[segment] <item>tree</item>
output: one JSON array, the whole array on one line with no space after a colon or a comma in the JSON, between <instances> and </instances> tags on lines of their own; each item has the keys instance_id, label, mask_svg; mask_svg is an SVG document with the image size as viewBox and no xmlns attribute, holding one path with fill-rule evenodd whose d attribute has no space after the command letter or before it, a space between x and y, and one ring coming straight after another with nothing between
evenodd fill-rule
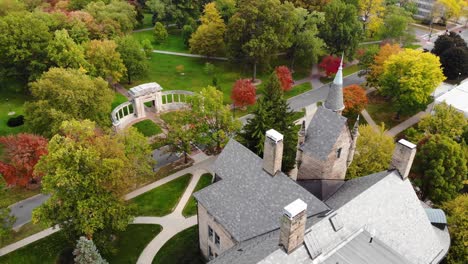
<instances>
[{"instance_id":1,"label":"tree","mask_svg":"<svg viewBox=\"0 0 468 264\"><path fill-rule=\"evenodd\" d=\"M200 18L201 24L197 29L191 36L189 41L191 53L195 53L208 56L208 57L222 54L225 48L224 45L224 34L226 30L225 24L216 8L216 6L214 2L205 5L204 12L203 16Z\"/></svg>"},{"instance_id":2,"label":"tree","mask_svg":"<svg viewBox=\"0 0 468 264\"><path fill-rule=\"evenodd\" d=\"M370 86L374 86L374 87L378 86L380 77L383 73L384 69L384 64L391 55L397 54L402 51L402 50L398 44L394 44L392 45L388 43L380 47L380 49L377 54L373 57L373 62L369 65L370 71L367 77L366 81Z\"/></svg>"},{"instance_id":3,"label":"tree","mask_svg":"<svg viewBox=\"0 0 468 264\"><path fill-rule=\"evenodd\" d=\"M445 20L448 20L452 18L458 18L462 13L463 9L467 7L468 5L467 1L461 0L437 0L437 4L443 5L442 6L444 10L444 15L443 15Z\"/></svg>"},{"instance_id":4,"label":"tree","mask_svg":"<svg viewBox=\"0 0 468 264\"><path fill-rule=\"evenodd\" d=\"M241 126L240 121L233 118L229 106L223 103L223 93L219 91L214 87L209 86L203 89L191 99L190 105L192 109L192 120L197 132L197 141L208 146L212 151L216 153L220 151L232 136L238 132Z\"/></svg>"},{"instance_id":5,"label":"tree","mask_svg":"<svg viewBox=\"0 0 468 264\"><path fill-rule=\"evenodd\" d=\"M148 39L143 39L141 43L142 48L145 53L146 58L151 58L152 52L153 54L153 47L150 40Z\"/></svg>"},{"instance_id":6,"label":"tree","mask_svg":"<svg viewBox=\"0 0 468 264\"><path fill-rule=\"evenodd\" d=\"M369 48L358 50L357 54L358 54L357 60L358 59L359 61L358 66L361 71L359 74L360 76L365 75L366 75L370 72L370 68L371 66L374 62L374 58L380 50L375 46L370 46Z\"/></svg>"},{"instance_id":7,"label":"tree","mask_svg":"<svg viewBox=\"0 0 468 264\"><path fill-rule=\"evenodd\" d=\"M48 67L46 63L47 53L47 47L52 37L49 31L49 27L46 22L39 17L37 13L21 12L14 12L0 18L0 62L0 68L1 76L10 76L15 77L23 81L32 80L38 77Z\"/></svg>"},{"instance_id":8,"label":"tree","mask_svg":"<svg viewBox=\"0 0 468 264\"><path fill-rule=\"evenodd\" d=\"M3 161L0 161L0 173L3 177L7 185L25 187L31 183L40 181L41 175L33 175L34 168L41 156L47 154L47 139L36 135L22 133L17 135L12 135L0 137L0 144L3 145Z\"/></svg>"},{"instance_id":9,"label":"tree","mask_svg":"<svg viewBox=\"0 0 468 264\"><path fill-rule=\"evenodd\" d=\"M75 256L74 260L76 264L87 264L91 263L100 264L107 264L108 262L103 259L95 245L92 240L89 240L85 237L81 236L77 241L76 247L73 251L73 255Z\"/></svg>"},{"instance_id":10,"label":"tree","mask_svg":"<svg viewBox=\"0 0 468 264\"><path fill-rule=\"evenodd\" d=\"M293 32L291 37L292 44L288 51L288 53L291 58L291 69L293 69L296 61L301 65L306 66L311 66L317 62L319 56L323 55L325 47L325 43L318 36L319 32L318 28L324 21L324 17L323 13L316 12L314 11L310 13L305 9L301 8L297 8L293 10L297 14L291 18L295 19Z\"/></svg>"},{"instance_id":11,"label":"tree","mask_svg":"<svg viewBox=\"0 0 468 264\"><path fill-rule=\"evenodd\" d=\"M387 96L392 99L397 110L397 118L402 114L408 114L425 109L430 100L430 95L435 89L445 78L440 67L439 58L430 53L425 53L420 50L405 49L405 50L388 58L384 65L384 70L382 75L379 80L380 92L382 95Z\"/></svg>"},{"instance_id":12,"label":"tree","mask_svg":"<svg viewBox=\"0 0 468 264\"><path fill-rule=\"evenodd\" d=\"M448 226L450 234L451 242L449 251L447 257L447 264L460 264L465 262L468 255L468 249L466 245L466 239L468 236L468 194L461 194L454 199L443 203L442 208L447 214L447 218Z\"/></svg>"},{"instance_id":13,"label":"tree","mask_svg":"<svg viewBox=\"0 0 468 264\"><path fill-rule=\"evenodd\" d=\"M326 76L328 77L336 73L337 72L341 62L341 58L330 55L324 57L319 65L320 68L324 70L325 70Z\"/></svg>"},{"instance_id":14,"label":"tree","mask_svg":"<svg viewBox=\"0 0 468 264\"><path fill-rule=\"evenodd\" d=\"M284 143L282 165L282 171L288 173L295 165L297 146L297 134L298 130L294 123L294 113L290 110L286 100L284 98L280 83L276 74L272 73L265 85L265 95L259 99L253 113L253 118L249 119L240 134L241 143L251 150L259 156L263 155L265 136L266 131L273 128L284 135Z\"/></svg>"},{"instance_id":15,"label":"tree","mask_svg":"<svg viewBox=\"0 0 468 264\"><path fill-rule=\"evenodd\" d=\"M284 66L278 66L277 68L276 66L275 72L280 82L282 90L286 92L287 91L291 90L293 87L294 79L293 81L292 75L288 67Z\"/></svg>"},{"instance_id":16,"label":"tree","mask_svg":"<svg viewBox=\"0 0 468 264\"><path fill-rule=\"evenodd\" d=\"M92 76L98 76L108 81L109 83L118 82L123 75L126 70L121 57L117 49L117 44L112 40L93 40L86 46L86 57L87 61L91 64L91 68L90 72Z\"/></svg>"},{"instance_id":17,"label":"tree","mask_svg":"<svg viewBox=\"0 0 468 264\"><path fill-rule=\"evenodd\" d=\"M336 55L340 54L344 51L345 56L349 58L353 57L359 41L361 37L362 28L358 18L356 7L354 5L345 3L340 0L333 0L324 8L325 14L325 24L321 27L320 36L326 44L330 53Z\"/></svg>"},{"instance_id":18,"label":"tree","mask_svg":"<svg viewBox=\"0 0 468 264\"><path fill-rule=\"evenodd\" d=\"M123 63L126 69L125 75L126 75L129 85L131 82L133 77L139 77L144 76L147 72L149 67L145 52L140 44L137 40L130 36L128 36L117 39L117 51L120 55Z\"/></svg>"},{"instance_id":19,"label":"tree","mask_svg":"<svg viewBox=\"0 0 468 264\"><path fill-rule=\"evenodd\" d=\"M294 16L294 7L291 3L287 2L283 4L278 0L253 1L247 0L240 0L238 3L238 10L231 18L227 27L226 38L228 53L231 59L242 59L253 66L253 74L252 79L256 79L256 71L257 64L262 63L269 65L269 61L282 49L287 48L291 46L291 37L294 25L290 17Z\"/></svg>"},{"instance_id":20,"label":"tree","mask_svg":"<svg viewBox=\"0 0 468 264\"><path fill-rule=\"evenodd\" d=\"M408 26L413 21L411 13L407 11L403 8L396 6L387 6L385 15L381 27L379 31L380 38L385 39L392 39L397 40L401 43L411 43L414 39L414 34L410 30Z\"/></svg>"},{"instance_id":21,"label":"tree","mask_svg":"<svg viewBox=\"0 0 468 264\"><path fill-rule=\"evenodd\" d=\"M163 42L167 39L168 35L168 33L165 27L162 23L159 22L155 23L155 24L153 33L155 42L158 44L162 43Z\"/></svg>"},{"instance_id":22,"label":"tree","mask_svg":"<svg viewBox=\"0 0 468 264\"><path fill-rule=\"evenodd\" d=\"M416 169L422 176L414 181L420 186L424 199L429 199L435 203L440 203L455 198L458 193L463 187L463 181L467 180L467 160L461 146L453 140L443 135L438 134L430 137L428 141L422 146L417 154L418 165Z\"/></svg>"},{"instance_id":23,"label":"tree","mask_svg":"<svg viewBox=\"0 0 468 264\"><path fill-rule=\"evenodd\" d=\"M164 140L165 144L169 146L169 151L173 153L184 153L184 162L187 163L188 161L188 156L191 152L192 148L192 144L196 139L197 135L196 126L193 124L191 124L191 115L186 111L178 111L173 113L173 118L169 119L166 123L166 127L168 132Z\"/></svg>"},{"instance_id":24,"label":"tree","mask_svg":"<svg viewBox=\"0 0 468 264\"><path fill-rule=\"evenodd\" d=\"M431 115L427 115L418 123L418 127L426 132L426 133L435 135L436 134L440 134L448 137L455 140L459 138L463 134L465 125L468 125L468 122L464 115L451 106L444 103L438 104L434 107L434 113Z\"/></svg>"},{"instance_id":25,"label":"tree","mask_svg":"<svg viewBox=\"0 0 468 264\"><path fill-rule=\"evenodd\" d=\"M442 53L451 48L456 47L468 48L467 44L463 38L458 34L454 32L449 32L449 34L443 34L438 37L434 43L434 47L431 52L437 56L441 56Z\"/></svg>"},{"instance_id":26,"label":"tree","mask_svg":"<svg viewBox=\"0 0 468 264\"><path fill-rule=\"evenodd\" d=\"M84 48L80 45L74 42L74 41L69 35L67 30L64 29L55 31L54 35L54 39L50 42L47 48L48 57L57 67L78 69L82 67L83 68L89 68L89 65L85 58L84 52Z\"/></svg>"},{"instance_id":27,"label":"tree","mask_svg":"<svg viewBox=\"0 0 468 264\"><path fill-rule=\"evenodd\" d=\"M189 47L189 41L194 31L194 30L191 25L184 25L182 29L182 37L185 47Z\"/></svg>"},{"instance_id":28,"label":"tree","mask_svg":"<svg viewBox=\"0 0 468 264\"><path fill-rule=\"evenodd\" d=\"M87 239L92 240L102 249L110 243L110 235L118 231L123 231L132 220L131 209L124 200L123 196L132 182L127 176L128 169L124 146L114 138L102 132L90 120L78 121L73 120L63 122L60 128L60 133L56 135L50 140L48 148L49 153L40 160L36 167L37 173L43 173L42 188L43 193L52 195L45 203L33 211L33 223L42 222L51 226L58 224L68 237L73 240L84 235Z\"/></svg>"},{"instance_id":29,"label":"tree","mask_svg":"<svg viewBox=\"0 0 468 264\"><path fill-rule=\"evenodd\" d=\"M95 121L99 124L104 126L110 124L108 115L111 111L111 105L113 98L113 94L105 81L100 78L93 78L86 75L81 71L74 69L51 68L48 72L44 73L40 79L30 85L31 92L34 100L25 104L25 123L30 131L50 138L57 132L62 121L73 119L89 119Z\"/></svg>"},{"instance_id":30,"label":"tree","mask_svg":"<svg viewBox=\"0 0 468 264\"><path fill-rule=\"evenodd\" d=\"M249 79L240 79L235 82L235 83L233 87L231 95L231 99L233 100L235 106L242 107L255 104L256 98L256 88Z\"/></svg>"},{"instance_id":31,"label":"tree","mask_svg":"<svg viewBox=\"0 0 468 264\"><path fill-rule=\"evenodd\" d=\"M237 11L236 0L215 0L216 6L220 13L220 14L225 22L227 23L229 20L235 13Z\"/></svg>"},{"instance_id":32,"label":"tree","mask_svg":"<svg viewBox=\"0 0 468 264\"><path fill-rule=\"evenodd\" d=\"M1 207L0 208L0 242L3 242L3 240L9 237L10 237L12 229L13 226L16 221L16 219L12 214L11 216L11 212L10 208L6 207L5 208ZM0 186L0 191L4 193L4 186Z\"/></svg>"},{"instance_id":33,"label":"tree","mask_svg":"<svg viewBox=\"0 0 468 264\"><path fill-rule=\"evenodd\" d=\"M359 136L357 140L356 150L353 161L348 168L346 178L349 179L355 178L371 174L380 171L388 169L392 157L393 151L395 145L392 137L386 134L382 123L377 132L371 125L359 125Z\"/></svg>"},{"instance_id":34,"label":"tree","mask_svg":"<svg viewBox=\"0 0 468 264\"><path fill-rule=\"evenodd\" d=\"M452 80L457 79L459 81L465 78L468 74L468 49L465 45L465 47L452 47L446 50L440 55L440 59L443 69L444 74L447 78Z\"/></svg>"},{"instance_id":35,"label":"tree","mask_svg":"<svg viewBox=\"0 0 468 264\"><path fill-rule=\"evenodd\" d=\"M4 0L0 2L0 18L1 16L5 16L8 14L13 12L17 12L24 11L25 9L25 7L23 3L16 0Z\"/></svg>"},{"instance_id":36,"label":"tree","mask_svg":"<svg viewBox=\"0 0 468 264\"><path fill-rule=\"evenodd\" d=\"M366 93L366 92L361 86L357 85L352 85L345 87L343 90L343 95L345 108L343 112L344 115L350 114L353 115L358 115L367 106L368 100Z\"/></svg>"},{"instance_id":37,"label":"tree","mask_svg":"<svg viewBox=\"0 0 468 264\"><path fill-rule=\"evenodd\" d=\"M100 32L103 37L111 38L124 35L124 34L129 33L133 30L137 23L136 18L137 11L136 13L135 7L125 1L112 0L107 2L107 4L102 1L92 2L88 4L84 10L90 14L100 26Z\"/></svg>"},{"instance_id":38,"label":"tree","mask_svg":"<svg viewBox=\"0 0 468 264\"><path fill-rule=\"evenodd\" d=\"M365 33L367 29L366 27L367 25L368 24L377 22L378 24L382 23L381 17L382 17L385 10L384 0L360 0L358 1L359 5L359 12L363 20L363 29ZM371 27L379 27L375 25L374 25Z\"/></svg>"}]
</instances>

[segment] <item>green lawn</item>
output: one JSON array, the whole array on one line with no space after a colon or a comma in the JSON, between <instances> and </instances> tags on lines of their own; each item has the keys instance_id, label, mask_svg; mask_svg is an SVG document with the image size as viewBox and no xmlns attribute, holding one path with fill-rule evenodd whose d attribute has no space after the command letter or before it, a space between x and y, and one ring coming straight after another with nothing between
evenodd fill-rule
<instances>
[{"instance_id":1,"label":"green lawn","mask_svg":"<svg viewBox=\"0 0 468 264\"><path fill-rule=\"evenodd\" d=\"M117 240L115 241L116 253L112 255L108 255L102 256L112 264L117 263L125 264L136 263L136 261L145 247L162 229L161 225L141 224L130 224L125 231L117 235ZM49 236L10 253L4 256L0 257L0 264L51 264L56 263L57 255L69 246L63 232L60 231Z\"/></svg>"},{"instance_id":2,"label":"green lawn","mask_svg":"<svg viewBox=\"0 0 468 264\"><path fill-rule=\"evenodd\" d=\"M55 263L58 255L62 250L68 246L68 243L63 232L57 232L43 239L37 241L1 257L0 258L0 264L51 264Z\"/></svg>"},{"instance_id":3,"label":"green lawn","mask_svg":"<svg viewBox=\"0 0 468 264\"><path fill-rule=\"evenodd\" d=\"M15 187L11 187L13 188L8 188L4 191L0 191L0 207L6 207L17 202L25 199L40 193L40 189L33 190L29 190L25 188ZM2 176L1 178L0 176L0 181L4 182Z\"/></svg>"},{"instance_id":4,"label":"green lawn","mask_svg":"<svg viewBox=\"0 0 468 264\"><path fill-rule=\"evenodd\" d=\"M130 224L125 231L121 233L115 243L117 249L117 253L112 255L105 255L103 256L109 263L114 264L133 264L137 262L138 258L148 243L162 231L162 226L158 225L150 224Z\"/></svg>"},{"instance_id":5,"label":"green lawn","mask_svg":"<svg viewBox=\"0 0 468 264\"><path fill-rule=\"evenodd\" d=\"M153 26L152 23L152 14L150 13L144 13L143 23L142 24L137 26L135 29L144 29L149 28Z\"/></svg>"},{"instance_id":6,"label":"green lawn","mask_svg":"<svg viewBox=\"0 0 468 264\"><path fill-rule=\"evenodd\" d=\"M400 120L395 120L396 112L391 102L379 95L375 92L371 92L368 96L369 101L366 109L370 115L377 125L380 125L383 121L386 129L390 129L410 117L401 115Z\"/></svg>"},{"instance_id":7,"label":"green lawn","mask_svg":"<svg viewBox=\"0 0 468 264\"><path fill-rule=\"evenodd\" d=\"M40 224L34 224L30 222L21 227L17 232L13 231L12 232L11 236L5 239L1 240L0 241L0 248L18 241L23 239L29 236L39 232L47 228L47 226L39 223Z\"/></svg>"},{"instance_id":8,"label":"green lawn","mask_svg":"<svg viewBox=\"0 0 468 264\"><path fill-rule=\"evenodd\" d=\"M155 135L156 135L162 132L161 128L151 120L144 120L134 124L133 126L140 132L145 136L148 137Z\"/></svg>"},{"instance_id":9,"label":"green lawn","mask_svg":"<svg viewBox=\"0 0 468 264\"><path fill-rule=\"evenodd\" d=\"M8 127L7 122L11 117L15 117L23 114L24 110L23 105L27 98L22 92L17 92L13 91L6 87L0 85L0 136L11 134L15 134L20 133L25 131L25 127L24 125L16 127ZM15 112L15 115L8 115L9 112ZM9 84L4 85L8 86Z\"/></svg>"},{"instance_id":10,"label":"green lawn","mask_svg":"<svg viewBox=\"0 0 468 264\"><path fill-rule=\"evenodd\" d=\"M182 213L184 217L189 217L195 215L197 212L197 208L196 201L192 195L189 200L185 206ZM213 177L210 173L206 173L201 176L201 177L196 186L193 192L196 192L206 187L212 183Z\"/></svg>"},{"instance_id":11,"label":"green lawn","mask_svg":"<svg viewBox=\"0 0 468 264\"><path fill-rule=\"evenodd\" d=\"M144 31L136 32L132 33L132 36L140 42L145 39L149 39L153 45L153 49L158 50L170 51L175 52L190 53L188 48L183 44L183 40L182 38L181 31L175 28L168 28L168 38L164 42L159 44L154 41L153 30Z\"/></svg>"},{"instance_id":12,"label":"green lawn","mask_svg":"<svg viewBox=\"0 0 468 264\"><path fill-rule=\"evenodd\" d=\"M153 260L152 264L204 264L205 262L199 250L198 233L198 224L185 230L179 233L173 237L167 242L164 245L157 254Z\"/></svg>"},{"instance_id":13,"label":"green lawn","mask_svg":"<svg viewBox=\"0 0 468 264\"><path fill-rule=\"evenodd\" d=\"M300 85L295 86L289 91L284 94L284 97L287 99L303 93L308 91L312 89L312 86L309 81Z\"/></svg>"},{"instance_id":14,"label":"green lawn","mask_svg":"<svg viewBox=\"0 0 468 264\"><path fill-rule=\"evenodd\" d=\"M128 101L128 98L121 94L117 92L116 92L114 96L114 100L113 100L111 108L112 108L112 110L118 106L119 105L123 103Z\"/></svg>"},{"instance_id":15,"label":"green lawn","mask_svg":"<svg viewBox=\"0 0 468 264\"><path fill-rule=\"evenodd\" d=\"M175 208L177 204L189 183L192 176L191 174L186 174L180 177L132 199L132 202L137 205L137 215L142 216L163 216L168 214L172 212Z\"/></svg>"}]
</instances>

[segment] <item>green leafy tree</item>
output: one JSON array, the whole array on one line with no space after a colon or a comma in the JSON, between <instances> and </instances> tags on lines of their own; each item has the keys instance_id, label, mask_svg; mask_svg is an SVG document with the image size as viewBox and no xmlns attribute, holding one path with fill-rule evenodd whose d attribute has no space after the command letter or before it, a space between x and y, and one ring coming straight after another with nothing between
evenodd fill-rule
<instances>
[{"instance_id":1,"label":"green leafy tree","mask_svg":"<svg viewBox=\"0 0 468 264\"><path fill-rule=\"evenodd\" d=\"M237 11L236 0L215 0L216 6L220 13L224 21L227 23L229 20L235 13Z\"/></svg>"},{"instance_id":2,"label":"green leafy tree","mask_svg":"<svg viewBox=\"0 0 468 264\"><path fill-rule=\"evenodd\" d=\"M349 179L355 178L367 175L388 169L392 156L395 145L392 137L386 134L384 126L382 124L377 131L371 125L359 125L359 136L357 140L356 151L352 162L347 171L346 178Z\"/></svg>"},{"instance_id":3,"label":"green leafy tree","mask_svg":"<svg viewBox=\"0 0 468 264\"><path fill-rule=\"evenodd\" d=\"M291 37L294 25L291 17L294 16L294 7L291 3L287 2L283 4L278 0L253 1L247 0L240 0L238 3L238 11L230 18L226 34L227 50L230 57L234 59L243 59L254 67L252 79L256 78L256 70L257 64L262 63L268 66L271 59L275 57L278 52L283 49L291 46Z\"/></svg>"},{"instance_id":4,"label":"green leafy tree","mask_svg":"<svg viewBox=\"0 0 468 264\"><path fill-rule=\"evenodd\" d=\"M16 218L10 214L11 212L10 208L6 207L0 207L0 242L2 242L7 238L11 236L11 234L12 228L16 220ZM0 181L0 192L5 192L5 185L3 181Z\"/></svg>"},{"instance_id":5,"label":"green leafy tree","mask_svg":"<svg viewBox=\"0 0 468 264\"><path fill-rule=\"evenodd\" d=\"M98 76L106 80L110 83L117 82L121 79L126 71L126 69L121 57L121 56L117 50L117 44L112 40L93 40L86 46L86 59L91 65L90 75L94 76Z\"/></svg>"},{"instance_id":6,"label":"green leafy tree","mask_svg":"<svg viewBox=\"0 0 468 264\"><path fill-rule=\"evenodd\" d=\"M440 134L448 137L454 139L458 139L463 133L464 128L468 123L468 122L464 115L451 106L444 103L438 104L434 107L434 114L425 116L418 124L419 128L430 134Z\"/></svg>"},{"instance_id":7,"label":"green leafy tree","mask_svg":"<svg viewBox=\"0 0 468 264\"><path fill-rule=\"evenodd\" d=\"M448 226L450 234L451 242L449 252L446 259L448 264L461 264L465 262L468 256L467 238L468 236L468 194L461 194L454 199L447 202L443 203L442 208L447 214L448 218Z\"/></svg>"},{"instance_id":8,"label":"green leafy tree","mask_svg":"<svg viewBox=\"0 0 468 264\"><path fill-rule=\"evenodd\" d=\"M150 40L148 39L143 39L141 43L142 48L145 53L146 58L151 58L152 52L153 54L153 47Z\"/></svg>"},{"instance_id":9,"label":"green leafy tree","mask_svg":"<svg viewBox=\"0 0 468 264\"><path fill-rule=\"evenodd\" d=\"M159 22L155 23L155 24L153 33L155 42L159 44L163 42L167 39L168 35L168 33L165 27L162 23Z\"/></svg>"},{"instance_id":10,"label":"green leafy tree","mask_svg":"<svg viewBox=\"0 0 468 264\"><path fill-rule=\"evenodd\" d=\"M190 49L191 53L194 53L208 56L208 57L222 54L225 48L224 45L224 34L226 30L226 27L218 11L214 2L205 5L204 12L203 16L200 18L201 24L197 29L191 36L189 41Z\"/></svg>"},{"instance_id":11,"label":"green leafy tree","mask_svg":"<svg viewBox=\"0 0 468 264\"><path fill-rule=\"evenodd\" d=\"M98 130L94 123L88 120L80 121L64 121L60 128L60 132L51 139L48 146L49 153L41 159L36 166L36 170L45 175L42 180L42 192L52 195L45 203L33 211L33 223L42 222L51 226L57 223L72 241L82 235L93 241L102 249L106 248L111 239L110 235L125 229L132 219L131 209L123 199L123 195L131 183L127 176L128 168L126 164L128 160L125 155L124 145L120 143L114 138Z\"/></svg>"},{"instance_id":12,"label":"green leafy tree","mask_svg":"<svg viewBox=\"0 0 468 264\"><path fill-rule=\"evenodd\" d=\"M441 56L442 53L451 48L455 47L468 48L467 44L463 38L458 34L454 32L450 32L449 34L443 34L438 37L434 43L434 47L431 52L437 56Z\"/></svg>"},{"instance_id":13,"label":"green leafy tree","mask_svg":"<svg viewBox=\"0 0 468 264\"><path fill-rule=\"evenodd\" d=\"M178 111L173 113L173 118L172 118L166 122L166 128L168 132L164 141L169 147L169 151L173 153L183 153L184 157L184 162L187 163L188 161L188 156L191 152L192 148L192 144L196 139L197 132L195 127L191 122L191 114L186 111Z\"/></svg>"},{"instance_id":14,"label":"green leafy tree","mask_svg":"<svg viewBox=\"0 0 468 264\"><path fill-rule=\"evenodd\" d=\"M394 103L397 110L397 117L401 114L410 114L425 109L430 102L430 95L435 89L445 78L440 67L439 58L429 53L425 53L420 50L405 49L405 50L389 57L384 64L383 73L379 80L380 91L382 95L390 97Z\"/></svg>"},{"instance_id":15,"label":"green leafy tree","mask_svg":"<svg viewBox=\"0 0 468 264\"><path fill-rule=\"evenodd\" d=\"M194 30L191 25L184 25L182 29L182 37L185 47L189 47L189 41L194 31Z\"/></svg>"},{"instance_id":16,"label":"green leafy tree","mask_svg":"<svg viewBox=\"0 0 468 264\"><path fill-rule=\"evenodd\" d=\"M105 81L100 78L91 78L79 70L73 69L51 68L48 72L44 73L40 79L30 85L31 92L34 100L25 104L25 125L33 132L50 138L57 132L62 121L72 119L89 119L95 121L99 124L104 126L110 123L108 115L113 98L113 94Z\"/></svg>"},{"instance_id":17,"label":"green leafy tree","mask_svg":"<svg viewBox=\"0 0 468 264\"><path fill-rule=\"evenodd\" d=\"M353 57L362 34L362 28L361 24L358 20L357 10L355 6L351 4L348 4L340 0L333 0L324 8L325 14L325 22L320 31L320 36L326 44L331 54L340 55L343 51L346 57L351 58Z\"/></svg>"},{"instance_id":18,"label":"green leafy tree","mask_svg":"<svg viewBox=\"0 0 468 264\"><path fill-rule=\"evenodd\" d=\"M126 69L125 75L127 78L129 85L133 78L144 76L148 71L149 66L146 56L145 52L140 44L137 40L130 36L128 36L117 39L117 50L119 53Z\"/></svg>"},{"instance_id":19,"label":"green leafy tree","mask_svg":"<svg viewBox=\"0 0 468 264\"><path fill-rule=\"evenodd\" d=\"M295 18L294 29L292 35L292 45L288 52L291 58L291 68L292 70L296 61L301 65L310 66L318 61L318 57L324 54L325 44L318 36L319 32L318 28L324 21L323 13L313 12L309 13L306 9L301 8L297 8L293 11L297 14L292 18Z\"/></svg>"},{"instance_id":20,"label":"green leafy tree","mask_svg":"<svg viewBox=\"0 0 468 264\"><path fill-rule=\"evenodd\" d=\"M365 75L369 73L371 65L374 63L374 58L379 51L378 47L376 46L370 46L370 47L363 50L358 50L358 57L359 63L358 61L358 66L361 71L359 74L360 76Z\"/></svg>"},{"instance_id":21,"label":"green leafy tree","mask_svg":"<svg viewBox=\"0 0 468 264\"><path fill-rule=\"evenodd\" d=\"M137 24L135 7L128 3L127 1L112 0L107 2L107 4L102 1L93 1L87 5L84 11L88 12L100 26L100 32L103 37L112 38L112 37L121 36L132 31Z\"/></svg>"},{"instance_id":22,"label":"green leafy tree","mask_svg":"<svg viewBox=\"0 0 468 264\"><path fill-rule=\"evenodd\" d=\"M81 236L77 241L76 247L73 252L74 257L75 256L74 260L76 264L87 264L91 263L98 264L107 264L108 262L103 259L95 245L92 240L89 240L85 237Z\"/></svg>"},{"instance_id":23,"label":"green leafy tree","mask_svg":"<svg viewBox=\"0 0 468 264\"><path fill-rule=\"evenodd\" d=\"M440 56L440 60L442 65L444 74L447 78L452 80L457 79L460 81L464 79L468 74L468 48L458 47L452 47L443 52Z\"/></svg>"},{"instance_id":24,"label":"green leafy tree","mask_svg":"<svg viewBox=\"0 0 468 264\"><path fill-rule=\"evenodd\" d=\"M47 48L48 56L51 61L58 67L79 69L80 68L89 68L89 65L85 58L84 52L84 48L80 45L74 42L74 41L69 35L67 30L64 29L55 31L54 35L54 39L50 42Z\"/></svg>"},{"instance_id":25,"label":"green leafy tree","mask_svg":"<svg viewBox=\"0 0 468 264\"><path fill-rule=\"evenodd\" d=\"M20 12L14 12L0 18L0 75L5 77L9 76L17 78L23 81L32 80L36 79L49 66L46 64L47 54L47 47L52 37L49 31L49 27L47 23L39 17L38 13Z\"/></svg>"},{"instance_id":26,"label":"green leafy tree","mask_svg":"<svg viewBox=\"0 0 468 264\"><path fill-rule=\"evenodd\" d=\"M388 6L384 17L383 22L379 31L380 38L385 39L393 39L405 44L414 41L414 33L410 30L409 25L413 21L411 13L407 11L403 8L396 6Z\"/></svg>"},{"instance_id":27,"label":"green leafy tree","mask_svg":"<svg viewBox=\"0 0 468 264\"><path fill-rule=\"evenodd\" d=\"M463 181L467 181L467 160L460 144L445 136L438 134L433 136L422 146L417 154L418 165L416 169L422 176L414 181L421 187L424 199L428 198L435 203L440 203L455 198L460 190L463 188Z\"/></svg>"},{"instance_id":28,"label":"green leafy tree","mask_svg":"<svg viewBox=\"0 0 468 264\"><path fill-rule=\"evenodd\" d=\"M229 106L223 103L223 93L212 86L208 86L199 93L192 97L190 104L192 109L192 121L197 133L197 141L208 146L213 152L219 152L227 143L230 138L238 132L241 127L241 124L239 120L233 118Z\"/></svg>"},{"instance_id":29,"label":"green leafy tree","mask_svg":"<svg viewBox=\"0 0 468 264\"><path fill-rule=\"evenodd\" d=\"M298 130L294 123L294 113L290 110L286 100L283 96L281 85L276 74L273 72L265 85L265 95L258 100L253 113L254 117L249 119L248 123L244 126L243 131L239 134L241 143L261 157L263 155L265 136L266 131L273 128L284 135L284 141L282 165L282 171L288 173L295 165L297 141L297 134Z\"/></svg>"},{"instance_id":30,"label":"green leafy tree","mask_svg":"<svg viewBox=\"0 0 468 264\"><path fill-rule=\"evenodd\" d=\"M2 0L4 1L0 1L0 17L3 16L7 15L8 13L24 11L25 10L25 6L24 3L21 2L16 0Z\"/></svg>"}]
</instances>

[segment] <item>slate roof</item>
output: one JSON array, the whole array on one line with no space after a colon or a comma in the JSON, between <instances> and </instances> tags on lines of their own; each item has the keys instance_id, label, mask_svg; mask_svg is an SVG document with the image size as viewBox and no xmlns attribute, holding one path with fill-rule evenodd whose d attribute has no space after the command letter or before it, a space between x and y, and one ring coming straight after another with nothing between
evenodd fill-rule
<instances>
[{"instance_id":1,"label":"slate roof","mask_svg":"<svg viewBox=\"0 0 468 264\"><path fill-rule=\"evenodd\" d=\"M208 211L231 235L235 240L240 242L271 231L278 228L280 224L279 219L283 212L284 207L299 198L308 204L307 212L309 217L329 209L325 204L300 186L280 171L273 177L262 169L263 160L232 138L214 164L215 172L222 180L194 194L194 196Z\"/></svg>"},{"instance_id":2,"label":"slate roof","mask_svg":"<svg viewBox=\"0 0 468 264\"><path fill-rule=\"evenodd\" d=\"M291 263L304 264L320 263L333 264L337 262L350 264L373 263L437 263L447 252L450 241L447 231L439 230L431 225L425 211L415 193L409 180L402 180L400 175L396 170L377 173L364 177L351 180L345 184L326 202L334 211L325 216L316 216L307 220L306 239L310 236L316 237L317 247L322 253L313 261L304 244L288 255L278 246L279 232L278 230L239 244L224 253L211 263L215 264L234 263L244 264L251 263L271 264L276 263L287 264ZM344 226L340 229L335 231L329 219L339 217ZM376 238L374 245L365 245L365 241L370 238L370 234Z\"/></svg>"},{"instance_id":3,"label":"slate roof","mask_svg":"<svg viewBox=\"0 0 468 264\"><path fill-rule=\"evenodd\" d=\"M299 147L303 152L308 154L321 160L326 160L346 124L347 120L346 118L330 110L319 106L309 125L306 131L306 138L304 143Z\"/></svg>"}]
</instances>

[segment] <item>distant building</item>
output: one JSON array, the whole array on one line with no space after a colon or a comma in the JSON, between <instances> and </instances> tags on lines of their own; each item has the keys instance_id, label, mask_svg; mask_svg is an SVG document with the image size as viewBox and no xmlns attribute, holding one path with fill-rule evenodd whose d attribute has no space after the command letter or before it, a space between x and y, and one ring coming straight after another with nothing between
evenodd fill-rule
<instances>
[{"instance_id":1,"label":"distant building","mask_svg":"<svg viewBox=\"0 0 468 264\"><path fill-rule=\"evenodd\" d=\"M351 180L344 180L347 168L352 161L358 135L356 126L349 131L346 118L340 115L344 108L342 89L342 67L340 67L323 108L319 107L308 128L303 127L299 136L297 159L297 167L289 176L280 171L283 149L283 135L272 129L266 132L263 160L232 138L214 164L215 183L193 194L198 202L199 243L202 254L214 264L235 263L290 264L345 263L351 264L374 263L439 263L448 251L450 239L443 210L429 208L419 200L410 182L407 178L416 152L416 145L404 140L398 142L388 170Z\"/></svg>"},{"instance_id":2,"label":"distant building","mask_svg":"<svg viewBox=\"0 0 468 264\"><path fill-rule=\"evenodd\" d=\"M417 8L417 12L415 15L416 18L423 19L430 19L432 11L433 11L434 5L436 1L432 0L417 0L415 1Z\"/></svg>"}]
</instances>

